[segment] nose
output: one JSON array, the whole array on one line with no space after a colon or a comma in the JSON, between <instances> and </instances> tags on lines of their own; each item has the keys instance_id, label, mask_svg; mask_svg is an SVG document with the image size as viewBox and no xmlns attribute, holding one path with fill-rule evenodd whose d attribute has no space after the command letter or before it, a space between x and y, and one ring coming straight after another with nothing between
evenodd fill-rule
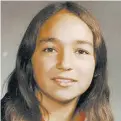
<instances>
[{"instance_id":1,"label":"nose","mask_svg":"<svg viewBox=\"0 0 121 121\"><path fill-rule=\"evenodd\" d=\"M71 55L69 53L71 52L68 51L67 51L60 53L58 56L58 61L56 65L57 69L65 71L69 71L72 70L72 65L71 60L72 62Z\"/></svg>"}]
</instances>

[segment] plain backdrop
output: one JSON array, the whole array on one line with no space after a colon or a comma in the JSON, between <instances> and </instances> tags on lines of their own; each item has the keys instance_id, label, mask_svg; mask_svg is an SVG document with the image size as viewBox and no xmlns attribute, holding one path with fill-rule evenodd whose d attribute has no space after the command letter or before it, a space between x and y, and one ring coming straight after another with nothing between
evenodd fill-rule
<instances>
[{"instance_id":1,"label":"plain backdrop","mask_svg":"<svg viewBox=\"0 0 121 121\"><path fill-rule=\"evenodd\" d=\"M121 69L121 2L104 2L106 1L99 2L83 1L77 2L92 12L92 14L96 17L100 24L102 31L104 37L106 42L108 53L108 76L109 84L111 91L111 104L113 112L115 117L115 121L121 121ZM2 93L2 97L3 97L6 91L7 82L5 82L8 76L13 69L15 65L16 56L17 50L22 38L25 31L28 25L31 20L36 14L36 13L48 4L53 2L49 2L35 1L37 2L31 1L26 2L22 1L19 2L15 1L3 1L1 5L2 9L1 10L2 14L1 15L1 24L2 30L1 28L2 41L1 46L2 44L2 49L1 54L2 52L1 59L2 63L1 65L2 69L1 85L2 83L1 89L3 89Z\"/></svg>"}]
</instances>

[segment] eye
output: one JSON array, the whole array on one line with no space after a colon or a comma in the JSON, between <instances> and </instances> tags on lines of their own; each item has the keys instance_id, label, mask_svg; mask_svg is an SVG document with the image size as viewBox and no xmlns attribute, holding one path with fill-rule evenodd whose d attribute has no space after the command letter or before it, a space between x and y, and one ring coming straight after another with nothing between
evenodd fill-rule
<instances>
[{"instance_id":1,"label":"eye","mask_svg":"<svg viewBox=\"0 0 121 121\"><path fill-rule=\"evenodd\" d=\"M80 55L83 54L88 54L90 53L85 50L81 49L77 49L75 52L75 53Z\"/></svg>"},{"instance_id":2,"label":"eye","mask_svg":"<svg viewBox=\"0 0 121 121\"><path fill-rule=\"evenodd\" d=\"M56 52L57 51L53 48L46 48L42 50L45 52L50 53Z\"/></svg>"}]
</instances>

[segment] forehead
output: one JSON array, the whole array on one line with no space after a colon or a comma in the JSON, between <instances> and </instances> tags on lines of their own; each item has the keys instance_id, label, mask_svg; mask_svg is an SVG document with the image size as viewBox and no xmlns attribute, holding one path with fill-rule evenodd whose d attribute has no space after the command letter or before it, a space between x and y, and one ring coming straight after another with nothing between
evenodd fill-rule
<instances>
[{"instance_id":1,"label":"forehead","mask_svg":"<svg viewBox=\"0 0 121 121\"><path fill-rule=\"evenodd\" d=\"M46 38L55 37L53 38L58 38L58 40L62 40L65 44L66 41L66 43L70 42L74 40L84 40L93 42L93 36L91 31L88 26L87 26L85 22L84 22L78 17L72 13L71 14L68 10L64 9L60 11L59 12L52 16L46 21L45 22L41 27L40 30L38 37L38 41L44 38L44 39Z\"/></svg>"}]
</instances>

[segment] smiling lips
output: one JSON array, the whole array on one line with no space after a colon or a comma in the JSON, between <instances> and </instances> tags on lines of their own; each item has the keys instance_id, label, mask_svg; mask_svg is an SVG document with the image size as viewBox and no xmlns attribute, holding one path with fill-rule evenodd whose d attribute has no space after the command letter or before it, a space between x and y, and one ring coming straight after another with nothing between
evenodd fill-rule
<instances>
[{"instance_id":1,"label":"smiling lips","mask_svg":"<svg viewBox=\"0 0 121 121\"><path fill-rule=\"evenodd\" d=\"M51 80L53 80L59 85L63 87L67 87L72 85L76 83L76 80L69 78L60 77L56 77Z\"/></svg>"}]
</instances>

